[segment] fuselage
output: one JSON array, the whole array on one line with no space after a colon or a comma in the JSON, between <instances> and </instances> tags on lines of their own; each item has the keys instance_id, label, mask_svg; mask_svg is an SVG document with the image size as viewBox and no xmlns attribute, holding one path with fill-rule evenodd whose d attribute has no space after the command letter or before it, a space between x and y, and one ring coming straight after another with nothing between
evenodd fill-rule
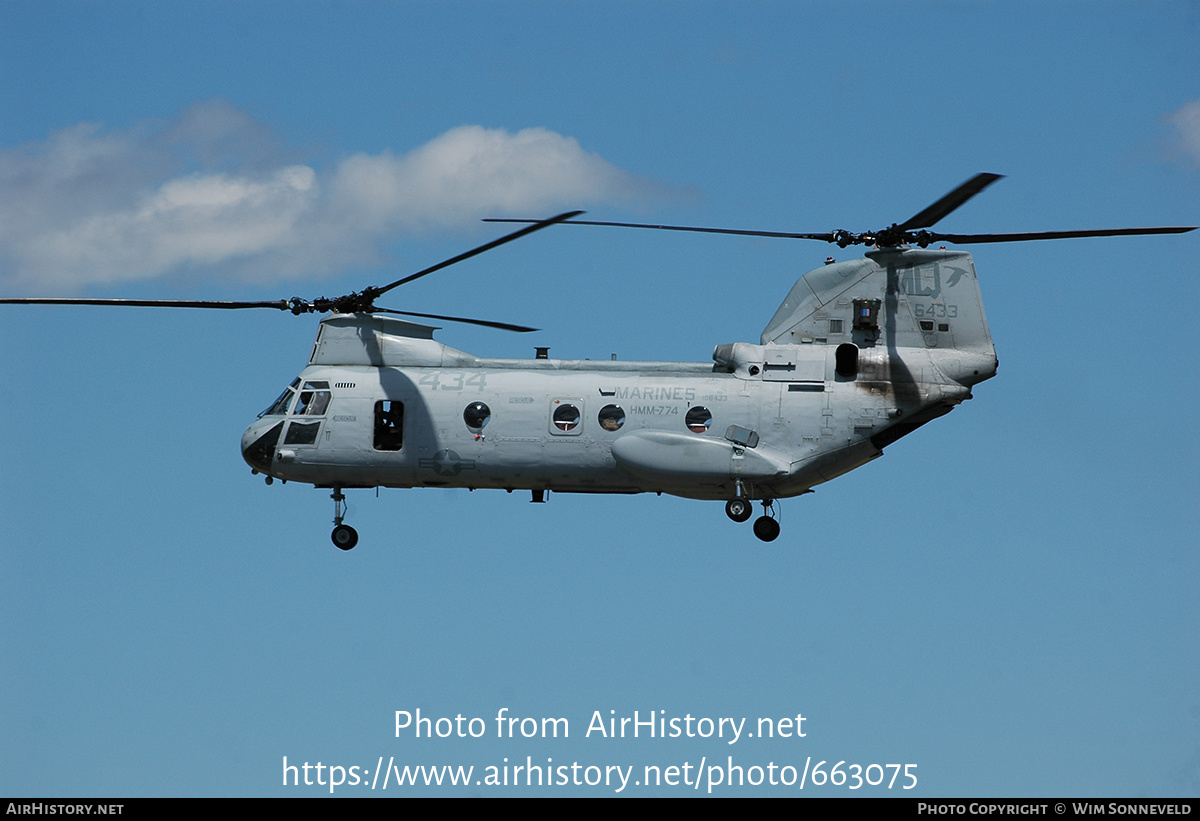
<instances>
[{"instance_id":1,"label":"fuselage","mask_svg":"<svg viewBox=\"0 0 1200 821\"><path fill-rule=\"evenodd\" d=\"M659 492L699 499L780 498L798 495L878 456L887 444L969 398L971 386L995 374L996 358L984 322L980 341L981 306L969 255L915 251L907 280L897 274L898 254L838 283L864 292L858 299L844 298L845 320L831 323L837 300L785 302L760 342L718 346L710 363L487 359L475 357L432 340L432 329L386 316L365 314L338 315L323 321L309 364L280 399L247 429L242 441L244 457L256 470L278 478L325 487L466 487L609 493ZM973 298L945 299L947 280L936 265L969 277ZM864 322L853 315L860 310L878 314ZM809 273L830 278L829 267Z\"/></svg>"}]
</instances>

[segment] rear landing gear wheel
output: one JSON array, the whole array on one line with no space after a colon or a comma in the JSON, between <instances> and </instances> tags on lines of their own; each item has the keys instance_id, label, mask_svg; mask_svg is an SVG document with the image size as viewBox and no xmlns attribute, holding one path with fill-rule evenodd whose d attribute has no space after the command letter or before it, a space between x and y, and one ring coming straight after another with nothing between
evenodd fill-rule
<instances>
[{"instance_id":1,"label":"rear landing gear wheel","mask_svg":"<svg viewBox=\"0 0 1200 821\"><path fill-rule=\"evenodd\" d=\"M755 535L761 540L765 542L770 542L775 540L780 534L780 525L776 520L765 515L759 518L754 522L753 529Z\"/></svg>"},{"instance_id":2,"label":"rear landing gear wheel","mask_svg":"<svg viewBox=\"0 0 1200 821\"><path fill-rule=\"evenodd\" d=\"M742 498L737 498L727 501L725 511L728 517L735 522L744 522L748 521L752 514L752 504L749 500Z\"/></svg>"},{"instance_id":3,"label":"rear landing gear wheel","mask_svg":"<svg viewBox=\"0 0 1200 821\"><path fill-rule=\"evenodd\" d=\"M331 539L334 545L340 549L347 551L353 548L357 543L358 539L358 535L355 529L348 525L340 524L332 530Z\"/></svg>"}]
</instances>

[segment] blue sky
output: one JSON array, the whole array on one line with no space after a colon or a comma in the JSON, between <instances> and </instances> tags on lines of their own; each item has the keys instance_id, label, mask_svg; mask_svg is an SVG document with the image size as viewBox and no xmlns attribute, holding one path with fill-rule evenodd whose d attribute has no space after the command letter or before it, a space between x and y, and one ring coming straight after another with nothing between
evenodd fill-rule
<instances>
[{"instance_id":1,"label":"blue sky","mask_svg":"<svg viewBox=\"0 0 1200 821\"><path fill-rule=\"evenodd\" d=\"M555 495L539 507L518 494L424 490L349 493L361 545L346 555L331 547L328 493L251 476L237 449L242 430L304 366L317 321L272 313L4 307L0 338L6 388L1 416L0 793L53 796L324 795L329 787L281 787L282 762L374 767L380 757L410 764L635 766L725 761L740 765L917 764L916 796L1200 795L1200 618L1193 323L1197 235L984 245L972 249L1000 359L999 375L953 413L889 447L884 458L782 506L783 537L765 546L710 502ZM1200 9L1193 3L303 3L0 3L0 293L239 300L334 295L395 279L498 235L478 218L586 209L592 217L788 231L867 230L906 219L978 171L1007 176L937 226L961 233L1197 223L1200 219ZM397 290L391 308L508 320L545 329L532 337L448 326L437 338L478 355L583 357L707 361L714 344L755 340L798 275L843 252L814 242L553 228ZM804 739L584 738L592 714L632 714L720 718L806 716ZM486 719L484 739L395 737L394 713ZM569 719L570 739L495 739L495 714ZM613 794L609 785L432 789L432 794ZM855 794L847 789L761 785L713 794ZM630 787L625 794L683 794L689 787ZM396 795L344 785L337 795Z\"/></svg>"}]
</instances>

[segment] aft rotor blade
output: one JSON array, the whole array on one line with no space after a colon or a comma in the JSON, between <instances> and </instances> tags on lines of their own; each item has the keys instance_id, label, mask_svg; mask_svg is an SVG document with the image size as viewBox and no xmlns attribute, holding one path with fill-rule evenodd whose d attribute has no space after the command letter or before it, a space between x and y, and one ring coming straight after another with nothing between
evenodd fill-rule
<instances>
[{"instance_id":1,"label":"aft rotor blade","mask_svg":"<svg viewBox=\"0 0 1200 821\"><path fill-rule=\"evenodd\" d=\"M111 306L200 308L216 309L271 308L279 310L290 310L290 304L287 300L248 302L196 300L125 299L121 298L94 299L90 298L0 298L0 304L88 305Z\"/></svg>"},{"instance_id":2,"label":"aft rotor blade","mask_svg":"<svg viewBox=\"0 0 1200 821\"><path fill-rule=\"evenodd\" d=\"M538 331L539 329L507 323L496 322L470 318L420 313L381 308L375 308L374 311L392 314L469 324L524 333Z\"/></svg>"},{"instance_id":3,"label":"aft rotor blade","mask_svg":"<svg viewBox=\"0 0 1200 821\"><path fill-rule=\"evenodd\" d=\"M928 207L896 227L902 230L909 230L930 227L969 200L989 185L1003 177L1003 175L988 173L979 173Z\"/></svg>"},{"instance_id":4,"label":"aft rotor blade","mask_svg":"<svg viewBox=\"0 0 1200 821\"><path fill-rule=\"evenodd\" d=\"M1174 234L1186 233L1196 229L1196 226L1178 226L1174 227L1155 227L1036 232L988 234L928 234L929 242L947 242L960 244L1009 242L1072 238Z\"/></svg>"},{"instance_id":5,"label":"aft rotor blade","mask_svg":"<svg viewBox=\"0 0 1200 821\"><path fill-rule=\"evenodd\" d=\"M373 298L377 297L398 286L412 281L482 253L486 251L557 223L565 221L584 212L577 210L563 213L548 219L534 222L526 227L451 258L380 288L369 289Z\"/></svg>"},{"instance_id":6,"label":"aft rotor blade","mask_svg":"<svg viewBox=\"0 0 1200 821\"><path fill-rule=\"evenodd\" d=\"M830 242L834 241L834 234L830 232L815 233L775 232L770 231L731 229L685 226L600 221L570 220L568 224L599 226L637 228L661 230L739 235L784 238L812 239ZM487 218L483 222L510 223L532 223L534 220Z\"/></svg>"}]
</instances>

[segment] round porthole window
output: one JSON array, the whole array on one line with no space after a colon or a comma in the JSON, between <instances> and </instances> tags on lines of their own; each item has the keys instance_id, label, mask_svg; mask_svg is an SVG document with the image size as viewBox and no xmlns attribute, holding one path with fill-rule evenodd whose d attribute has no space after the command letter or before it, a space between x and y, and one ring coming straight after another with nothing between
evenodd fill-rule
<instances>
[{"instance_id":1,"label":"round porthole window","mask_svg":"<svg viewBox=\"0 0 1200 821\"><path fill-rule=\"evenodd\" d=\"M580 417L580 411L575 405L569 404L562 404L554 409L552 416L553 422L555 426L559 431L566 432L572 431L579 425Z\"/></svg>"},{"instance_id":2,"label":"round porthole window","mask_svg":"<svg viewBox=\"0 0 1200 821\"><path fill-rule=\"evenodd\" d=\"M695 433L706 433L712 420L712 414L707 408L700 406L696 406L688 410L685 419L686 424L689 430Z\"/></svg>"},{"instance_id":3,"label":"round porthole window","mask_svg":"<svg viewBox=\"0 0 1200 821\"><path fill-rule=\"evenodd\" d=\"M625 413L619 406L610 404L602 408L598 415L598 421L601 428L606 431L616 431L621 428L625 420Z\"/></svg>"},{"instance_id":4,"label":"round porthole window","mask_svg":"<svg viewBox=\"0 0 1200 821\"><path fill-rule=\"evenodd\" d=\"M490 418L490 410L488 406L481 402L474 402L467 406L463 414L464 421L468 427L473 430L480 430L486 425Z\"/></svg>"}]
</instances>

